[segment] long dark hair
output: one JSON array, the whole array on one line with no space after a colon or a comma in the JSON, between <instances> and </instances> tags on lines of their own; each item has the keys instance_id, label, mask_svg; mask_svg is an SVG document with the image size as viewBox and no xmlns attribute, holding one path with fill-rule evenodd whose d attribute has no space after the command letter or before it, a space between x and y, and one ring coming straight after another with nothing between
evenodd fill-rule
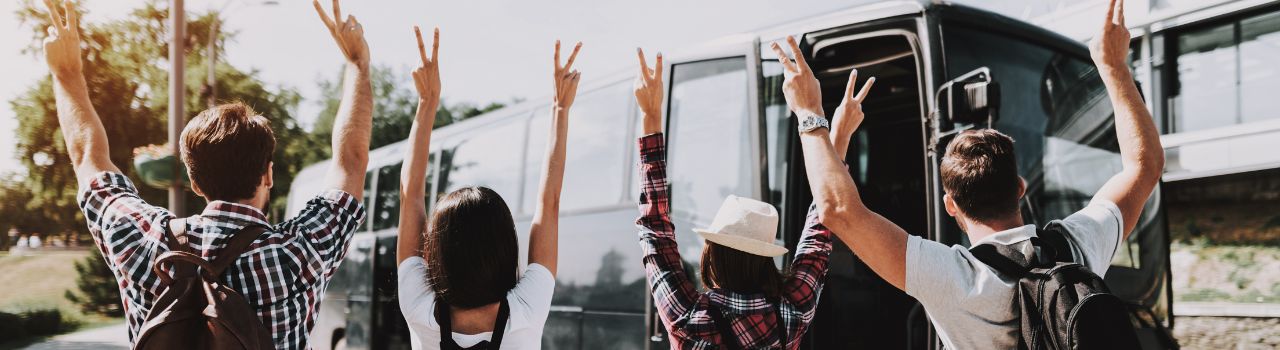
<instances>
[{"instance_id":1,"label":"long dark hair","mask_svg":"<svg viewBox=\"0 0 1280 350\"><path fill-rule=\"evenodd\" d=\"M466 309L479 307L501 301L517 282L518 255L518 244L513 217L505 201L494 191L485 187L465 187L452 192L439 199L433 212L426 237L424 250L428 263L427 276L434 291L450 306Z\"/></svg>"},{"instance_id":2,"label":"long dark hair","mask_svg":"<svg viewBox=\"0 0 1280 350\"><path fill-rule=\"evenodd\" d=\"M717 286L722 289L739 293L762 293L771 299L779 297L783 280L783 274L775 267L773 258L752 254L707 241L701 254L701 279L704 285L708 287Z\"/></svg>"}]
</instances>

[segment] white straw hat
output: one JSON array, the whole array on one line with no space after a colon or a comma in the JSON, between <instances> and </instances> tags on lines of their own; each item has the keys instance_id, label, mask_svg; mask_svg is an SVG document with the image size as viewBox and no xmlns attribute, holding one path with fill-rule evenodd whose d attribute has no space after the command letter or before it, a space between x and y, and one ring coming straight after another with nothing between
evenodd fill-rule
<instances>
[{"instance_id":1,"label":"white straw hat","mask_svg":"<svg viewBox=\"0 0 1280 350\"><path fill-rule=\"evenodd\" d=\"M712 242L741 251L760 256L774 257L785 254L789 249L774 243L778 226L779 216L777 210L771 205L757 200L730 195L726 198L709 227L705 229L692 229L706 240Z\"/></svg>"}]
</instances>

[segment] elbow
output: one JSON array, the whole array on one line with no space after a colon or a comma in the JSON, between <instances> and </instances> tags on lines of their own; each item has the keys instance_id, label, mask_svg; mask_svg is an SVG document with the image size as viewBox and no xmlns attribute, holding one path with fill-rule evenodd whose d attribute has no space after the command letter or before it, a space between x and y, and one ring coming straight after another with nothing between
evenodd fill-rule
<instances>
[{"instance_id":1,"label":"elbow","mask_svg":"<svg viewBox=\"0 0 1280 350\"><path fill-rule=\"evenodd\" d=\"M829 228L836 227L845 227L845 225L856 211L851 204L836 200L826 200L818 203L817 218L819 223Z\"/></svg>"}]
</instances>

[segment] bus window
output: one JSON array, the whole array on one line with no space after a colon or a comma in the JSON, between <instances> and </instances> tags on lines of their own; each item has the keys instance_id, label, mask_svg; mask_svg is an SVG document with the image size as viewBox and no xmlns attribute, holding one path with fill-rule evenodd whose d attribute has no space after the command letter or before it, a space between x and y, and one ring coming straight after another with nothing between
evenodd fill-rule
<instances>
[{"instance_id":1,"label":"bus window","mask_svg":"<svg viewBox=\"0 0 1280 350\"><path fill-rule=\"evenodd\" d=\"M376 188L376 207L372 210L373 230L376 231L396 227L398 226L400 203L399 193L400 175L402 164L397 163L392 165L382 167L378 170L378 174Z\"/></svg>"},{"instance_id":2,"label":"bus window","mask_svg":"<svg viewBox=\"0 0 1280 350\"><path fill-rule=\"evenodd\" d=\"M508 204L518 203L520 194L518 190L520 155L519 148L523 139L521 123L498 122L475 129L474 133L460 135L460 140L442 150L439 179L441 195L466 186L485 186L497 192ZM518 208L511 207L514 215Z\"/></svg>"},{"instance_id":3,"label":"bus window","mask_svg":"<svg viewBox=\"0 0 1280 350\"><path fill-rule=\"evenodd\" d=\"M949 79L982 66L990 67L994 78L1000 83L1003 102L996 128L1016 139L1019 170L1028 186L1023 206L1024 216L1029 224L1043 225L1051 220L1064 218L1087 205L1097 190L1121 168L1112 107L1096 69L1083 51L1071 54L1008 36L959 25L947 26L947 73ZM1156 303L1162 295L1168 256L1164 221L1158 206L1158 188L1129 241L1121 247L1105 278L1113 292L1125 299L1156 309L1156 314L1165 314ZM957 226L949 224L947 237L964 239Z\"/></svg>"},{"instance_id":4,"label":"bus window","mask_svg":"<svg viewBox=\"0 0 1280 350\"><path fill-rule=\"evenodd\" d=\"M627 126L630 119L632 87L631 81L625 81L584 93L577 97L569 115L570 123L566 154L566 162L560 209L564 212L618 204L622 197L627 138ZM524 207L526 213L532 213L537 201L546 152L550 113L549 107L544 107L535 113L528 129L529 142L526 148L525 192Z\"/></svg>"},{"instance_id":5,"label":"bus window","mask_svg":"<svg viewBox=\"0 0 1280 350\"><path fill-rule=\"evenodd\" d=\"M672 207L676 220L684 219L683 224L707 225L727 195L758 198L753 180L753 148L759 145L750 138L750 119L748 111L748 85L745 60L742 56L675 65L672 69L671 96L669 105L668 154Z\"/></svg>"}]
</instances>

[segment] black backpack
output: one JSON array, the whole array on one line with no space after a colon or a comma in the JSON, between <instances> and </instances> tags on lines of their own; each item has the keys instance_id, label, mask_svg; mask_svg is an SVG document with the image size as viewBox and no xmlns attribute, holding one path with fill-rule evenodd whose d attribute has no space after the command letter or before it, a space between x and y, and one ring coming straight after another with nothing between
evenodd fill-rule
<instances>
[{"instance_id":1,"label":"black backpack","mask_svg":"<svg viewBox=\"0 0 1280 350\"><path fill-rule=\"evenodd\" d=\"M1138 337L1129 315L1127 303L1111 293L1102 278L1083 265L1074 262L1070 245L1065 237L1065 229L1057 220L1043 227L1031 241L1037 252L1029 258L1013 247L997 244L979 244L969 250L979 260L1005 275L1019 278L1016 298L1021 320L1020 349L1040 350L1095 349L1140 349Z\"/></svg>"},{"instance_id":2,"label":"black backpack","mask_svg":"<svg viewBox=\"0 0 1280 350\"><path fill-rule=\"evenodd\" d=\"M153 269L162 282L163 290L157 297L132 349L139 350L159 349L266 350L274 348L271 332L262 323L256 312L242 295L221 282L221 274L232 265L267 228L261 225L246 226L234 234L215 260L207 262L188 246L187 219L170 219L168 236L165 241L170 251L159 256L153 264Z\"/></svg>"}]
</instances>

